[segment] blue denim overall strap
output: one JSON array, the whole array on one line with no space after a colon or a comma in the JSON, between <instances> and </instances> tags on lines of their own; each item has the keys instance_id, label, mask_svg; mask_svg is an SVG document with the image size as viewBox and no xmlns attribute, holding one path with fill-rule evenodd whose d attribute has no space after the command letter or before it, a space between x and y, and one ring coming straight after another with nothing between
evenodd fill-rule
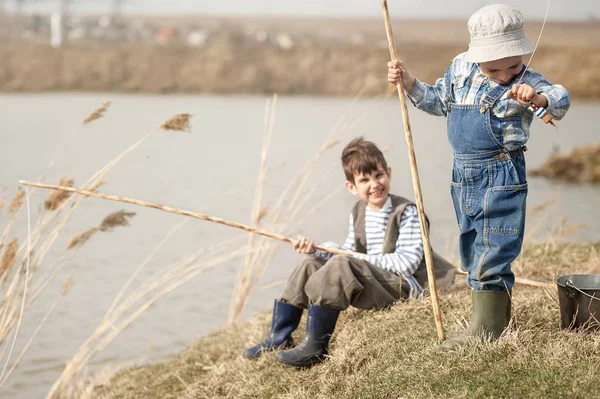
<instances>
[{"instance_id":1,"label":"blue denim overall strap","mask_svg":"<svg viewBox=\"0 0 600 399\"><path fill-rule=\"evenodd\" d=\"M491 128L492 108L511 85L498 85L483 96L481 104L454 104L453 99L453 91L450 83L448 107L448 135L454 154L451 193L460 230L459 245L462 269L468 273L467 280L474 290L503 290L510 289L514 283L514 276L511 270L511 263L520 252L523 238L527 189L523 149L508 152Z\"/></svg>"}]
</instances>

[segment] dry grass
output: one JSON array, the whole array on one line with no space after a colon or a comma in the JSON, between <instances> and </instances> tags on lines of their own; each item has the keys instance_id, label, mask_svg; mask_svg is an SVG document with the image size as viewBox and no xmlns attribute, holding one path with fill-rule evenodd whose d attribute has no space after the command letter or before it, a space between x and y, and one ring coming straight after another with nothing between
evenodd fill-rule
<instances>
[{"instance_id":1,"label":"dry grass","mask_svg":"<svg viewBox=\"0 0 600 399\"><path fill-rule=\"evenodd\" d=\"M15 196L11 201L7 209L9 213L14 213L20 209L23 204L24 192L23 190L19 188L16 195Z\"/></svg>"},{"instance_id":2,"label":"dry grass","mask_svg":"<svg viewBox=\"0 0 600 399\"><path fill-rule=\"evenodd\" d=\"M18 239L14 238L8 245L5 250L1 260L0 261L0 281L4 281L5 277L10 271L14 263L15 259L17 255L18 245Z\"/></svg>"},{"instance_id":3,"label":"dry grass","mask_svg":"<svg viewBox=\"0 0 600 399\"><path fill-rule=\"evenodd\" d=\"M260 314L244 325L227 328L200 339L179 355L160 363L133 368L117 373L110 383L96 387L94 398L137 398L141 393L146 398L268 398L480 398L497 397L542 398L587 398L600 396L600 388L597 365L600 361L600 333L576 333L559 330L560 316L556 293L540 289L515 287L513 294L514 316L511 328L498 343L478 343L456 353L441 353L438 348L429 300L400 303L385 311L362 311L350 310L342 313L332 341L330 358L326 363L307 370L298 370L280 365L270 353L256 362L243 359L241 353L246 347L264 338L270 326L270 311ZM600 245L565 245L549 250L544 243L526 249L521 257L521 275L527 277L553 276L561 271L600 272ZM468 288L443 294L440 299L447 330L452 334L460 330L469 316L470 296ZM303 334L302 324L293 337L300 340Z\"/></svg>"},{"instance_id":4,"label":"dry grass","mask_svg":"<svg viewBox=\"0 0 600 399\"><path fill-rule=\"evenodd\" d=\"M116 227L129 225L128 219L136 215L136 213L119 210L111 213L104 218L100 224L100 225L89 229L72 237L67 246L67 249L71 249L80 247L91 239L93 235L99 231L104 232L108 232L113 231Z\"/></svg>"},{"instance_id":5,"label":"dry grass","mask_svg":"<svg viewBox=\"0 0 600 399\"><path fill-rule=\"evenodd\" d=\"M94 227L87 230L72 237L67 245L67 249L71 249L75 248L80 247L91 239L94 234L99 230L98 227Z\"/></svg>"},{"instance_id":6,"label":"dry grass","mask_svg":"<svg viewBox=\"0 0 600 399\"><path fill-rule=\"evenodd\" d=\"M107 111L110 106L112 102L110 101L106 101L108 102L104 102L101 106L94 110L84 119L83 124L88 124L94 121L103 117L105 112Z\"/></svg>"},{"instance_id":7,"label":"dry grass","mask_svg":"<svg viewBox=\"0 0 600 399\"><path fill-rule=\"evenodd\" d=\"M177 114L171 117L164 122L160 125L160 129L176 131L191 131L190 120L193 114L184 113L180 113L182 114Z\"/></svg>"},{"instance_id":8,"label":"dry grass","mask_svg":"<svg viewBox=\"0 0 600 399\"><path fill-rule=\"evenodd\" d=\"M68 270L71 265L70 261L76 252L66 250L50 262L46 262L47 255L78 207L87 197L83 196L70 196L63 190L52 192L42 204L41 211L31 223L30 234L18 241L16 236L11 238L10 244L5 245L12 234L12 227L18 222L28 223L19 217L24 207L26 192L19 188L7 209L11 216L3 227L0 245L6 248L1 262L3 283L0 290L0 367L2 371L0 378L0 389L5 385L47 320L61 295L66 295L72 285L73 275L69 276L57 293L57 300L50 305L45 316L39 319L38 327L32 332L20 332L19 328L24 313L63 271ZM96 231L112 231L115 227L128 225L128 220L134 213L119 211L107 216L100 225L73 238L69 244L69 248L80 248ZM105 176L127 155L152 136L152 132L141 138L95 173L84 184L81 188L93 191L104 182ZM30 208L35 208L40 201L39 197L33 196L35 190L28 189L28 197L35 205L26 207L28 219L30 214ZM23 346L15 345L20 334L30 334L27 343ZM74 181L69 178L63 178L59 185L72 186ZM101 115L109 108L106 104L95 112ZM56 155L47 167L52 168ZM40 179L44 179L45 173Z\"/></svg>"},{"instance_id":9,"label":"dry grass","mask_svg":"<svg viewBox=\"0 0 600 399\"><path fill-rule=\"evenodd\" d=\"M129 226L129 219L135 216L137 214L134 212L128 212L124 210L120 210L111 213L104 218L100 224L99 229L104 232L109 231L113 231L115 227L124 226Z\"/></svg>"},{"instance_id":10,"label":"dry grass","mask_svg":"<svg viewBox=\"0 0 600 399\"><path fill-rule=\"evenodd\" d=\"M53 190L48 196L44 203L45 209L52 211L57 210L64 201L68 198L70 194L68 192L60 190ZM61 186L72 187L74 183L74 179L65 177L60 180L59 185Z\"/></svg>"},{"instance_id":11,"label":"dry grass","mask_svg":"<svg viewBox=\"0 0 600 399\"><path fill-rule=\"evenodd\" d=\"M540 176L572 182L587 183L600 183L600 145L592 145L584 147L577 148L568 154L555 154L551 156L537 169L530 171L531 175L536 176Z\"/></svg>"}]
</instances>

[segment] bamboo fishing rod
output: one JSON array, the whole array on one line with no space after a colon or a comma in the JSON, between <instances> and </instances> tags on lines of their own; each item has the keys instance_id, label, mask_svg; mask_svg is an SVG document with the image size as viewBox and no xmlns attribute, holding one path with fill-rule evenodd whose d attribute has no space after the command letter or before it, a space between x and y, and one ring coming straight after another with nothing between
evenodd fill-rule
<instances>
[{"instance_id":1,"label":"bamboo fishing rod","mask_svg":"<svg viewBox=\"0 0 600 399\"><path fill-rule=\"evenodd\" d=\"M292 244L293 246L295 239L278 234L265 231L254 227L212 216L186 210L179 209L151 202L136 199L101 193L93 191L78 189L66 186L53 185L20 180L18 184L45 189L60 190L86 196L90 196L117 202L122 202L156 209L167 212L212 222L236 228ZM315 249L324 251L336 255L347 255L356 257L360 254L353 252L340 249L324 247L316 245L312 245Z\"/></svg>"},{"instance_id":2,"label":"bamboo fishing rod","mask_svg":"<svg viewBox=\"0 0 600 399\"><path fill-rule=\"evenodd\" d=\"M435 276L432 251L430 243L423 203L421 188L411 129L406 101L405 91L403 85L402 79L399 79L396 85L401 107L405 136L409 157L412 179L419 220L427 271L430 294L432 299L432 305L438 338L442 342L445 338L445 334L442 321ZM393 62L397 61L397 56L393 36L388 7L387 0L381 0L382 7L390 55Z\"/></svg>"},{"instance_id":3,"label":"bamboo fishing rod","mask_svg":"<svg viewBox=\"0 0 600 399\"><path fill-rule=\"evenodd\" d=\"M285 236L269 232L239 223L225 220L220 218L158 204L136 199L100 193L99 192L72 188L67 186L54 185L20 180L19 184L27 186L46 189L59 190L87 196L119 202L129 203L135 205L153 208L166 212L191 217L202 220L209 221L240 229L288 243L293 244L293 239ZM516 277L515 283L534 287L547 288L555 288L553 284L520 278ZM314 248L328 252L337 255L344 255L356 257L364 254L333 248L325 247L314 245ZM465 275L467 274L457 269L457 273Z\"/></svg>"}]
</instances>

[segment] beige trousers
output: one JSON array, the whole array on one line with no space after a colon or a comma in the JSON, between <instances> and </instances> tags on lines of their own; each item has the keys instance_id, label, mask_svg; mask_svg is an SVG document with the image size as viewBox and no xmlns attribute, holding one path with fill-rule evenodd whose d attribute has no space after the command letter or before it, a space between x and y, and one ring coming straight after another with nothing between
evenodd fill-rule
<instances>
[{"instance_id":1,"label":"beige trousers","mask_svg":"<svg viewBox=\"0 0 600 399\"><path fill-rule=\"evenodd\" d=\"M330 307L343 310L351 306L361 309L375 309L387 307L399 300L408 298L409 294L408 283L399 276L362 260L338 254L327 261L321 259L308 257L296 268L290 277L282 295L281 299L300 308L307 308L309 304Z\"/></svg>"}]
</instances>

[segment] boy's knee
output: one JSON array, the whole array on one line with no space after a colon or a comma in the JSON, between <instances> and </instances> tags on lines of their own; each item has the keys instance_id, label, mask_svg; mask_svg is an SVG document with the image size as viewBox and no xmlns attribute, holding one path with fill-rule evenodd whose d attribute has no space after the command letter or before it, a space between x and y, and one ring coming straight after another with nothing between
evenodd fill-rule
<instances>
[{"instance_id":1,"label":"boy's knee","mask_svg":"<svg viewBox=\"0 0 600 399\"><path fill-rule=\"evenodd\" d=\"M346 264L346 266L349 262L350 256L346 255L334 255L334 256L330 258L327 262L325 266L332 265L342 265Z\"/></svg>"},{"instance_id":2,"label":"boy's knee","mask_svg":"<svg viewBox=\"0 0 600 399\"><path fill-rule=\"evenodd\" d=\"M312 274L318 270L322 264L322 261L319 260L314 258L307 257L307 258L303 260L297 268L299 270L304 272L305 273Z\"/></svg>"}]
</instances>

